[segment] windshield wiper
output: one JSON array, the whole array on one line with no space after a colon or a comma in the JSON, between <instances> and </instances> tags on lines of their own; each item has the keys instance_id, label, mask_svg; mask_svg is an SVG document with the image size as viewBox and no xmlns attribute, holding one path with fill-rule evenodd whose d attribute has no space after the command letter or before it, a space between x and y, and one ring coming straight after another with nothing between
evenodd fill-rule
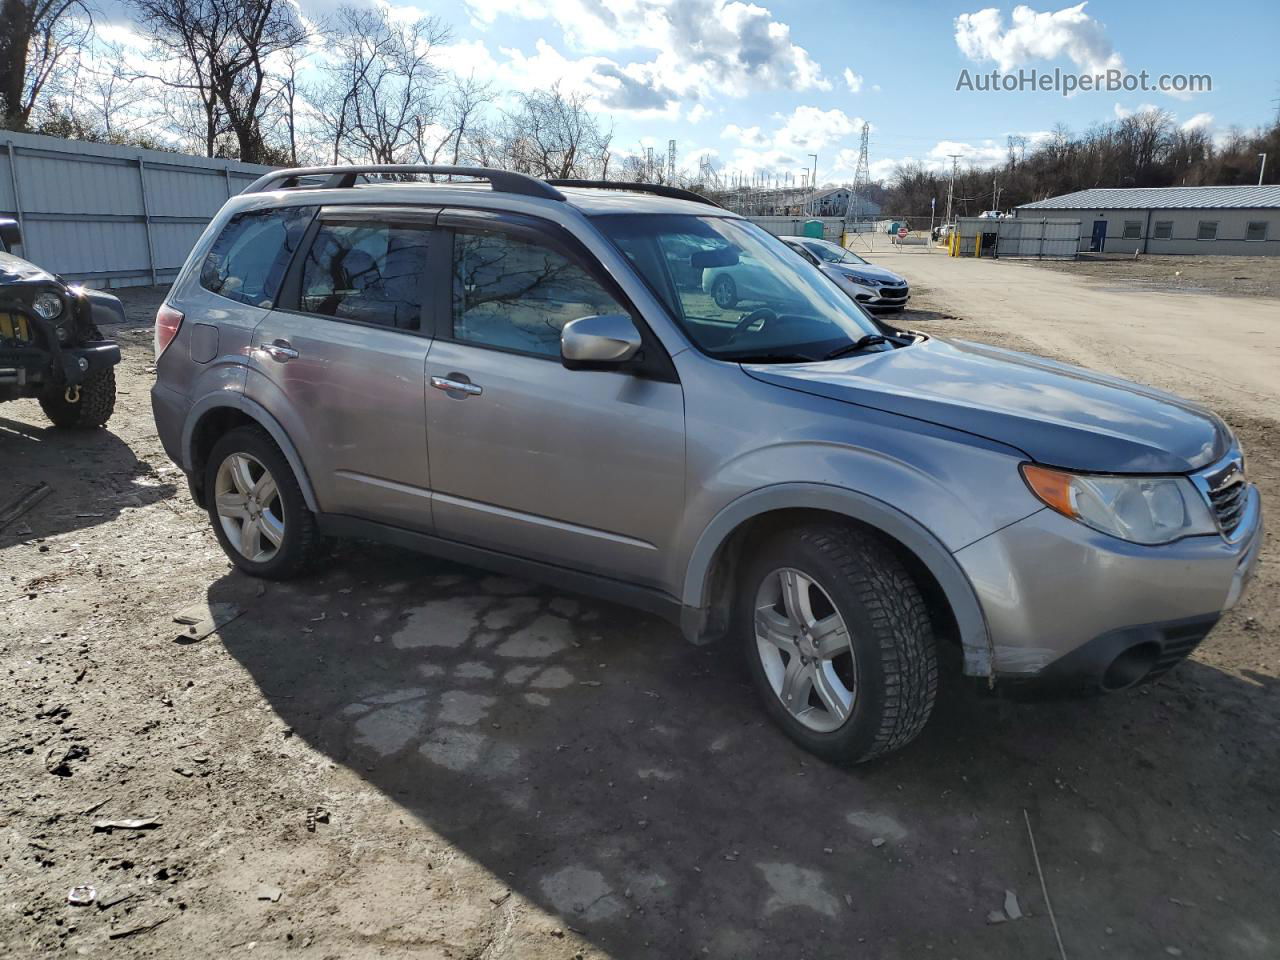
<instances>
[{"instance_id":1,"label":"windshield wiper","mask_svg":"<svg viewBox=\"0 0 1280 960\"><path fill-rule=\"evenodd\" d=\"M734 355L721 355L719 359L737 363L808 363L817 362L816 358L794 353L772 352L763 352L759 353Z\"/></svg>"},{"instance_id":2,"label":"windshield wiper","mask_svg":"<svg viewBox=\"0 0 1280 960\"><path fill-rule=\"evenodd\" d=\"M852 343L847 344L832 351L824 356L823 360L830 360L856 353L868 347L892 341L887 337L879 334L867 334Z\"/></svg>"}]
</instances>

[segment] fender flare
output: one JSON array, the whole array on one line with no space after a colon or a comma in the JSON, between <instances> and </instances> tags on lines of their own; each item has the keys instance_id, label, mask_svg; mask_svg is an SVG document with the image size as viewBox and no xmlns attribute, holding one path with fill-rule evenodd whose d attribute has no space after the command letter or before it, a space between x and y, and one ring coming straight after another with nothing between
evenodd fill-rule
<instances>
[{"instance_id":1,"label":"fender flare","mask_svg":"<svg viewBox=\"0 0 1280 960\"><path fill-rule=\"evenodd\" d=\"M297 451L284 429L264 407L241 394L233 393L216 393L205 397L193 404L185 421L181 442L184 469L190 476L194 469L194 439L196 427L206 414L217 408L230 408L243 413L267 431L284 455L300 486L307 508L314 513L318 513L319 509L308 473Z\"/></svg>"},{"instance_id":2,"label":"fender flare","mask_svg":"<svg viewBox=\"0 0 1280 960\"><path fill-rule=\"evenodd\" d=\"M930 571L946 597L957 623L964 652L964 670L969 675L992 676L993 652L984 613L972 584L952 553L924 526L894 506L876 498L838 486L812 483L783 483L762 488L744 495L726 506L707 524L689 556L682 593L682 624L687 636L700 623L710 601L707 595L713 566L722 545L739 526L757 516L783 509L816 509L844 515L878 530L902 544Z\"/></svg>"}]
</instances>

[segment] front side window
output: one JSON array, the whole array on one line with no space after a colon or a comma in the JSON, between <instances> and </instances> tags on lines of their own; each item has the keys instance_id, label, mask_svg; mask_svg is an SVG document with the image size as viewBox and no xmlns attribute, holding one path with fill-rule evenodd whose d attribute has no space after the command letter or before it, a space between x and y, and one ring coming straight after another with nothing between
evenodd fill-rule
<instances>
[{"instance_id":1,"label":"front side window","mask_svg":"<svg viewBox=\"0 0 1280 960\"><path fill-rule=\"evenodd\" d=\"M424 288L429 229L419 226L403 226L380 222L358 223L321 223L303 265L300 302L301 311L404 330L420 330Z\"/></svg>"},{"instance_id":2,"label":"front side window","mask_svg":"<svg viewBox=\"0 0 1280 960\"><path fill-rule=\"evenodd\" d=\"M1247 223L1246 238L1247 241L1265 241L1267 238L1267 221L1255 221Z\"/></svg>"},{"instance_id":3,"label":"front side window","mask_svg":"<svg viewBox=\"0 0 1280 960\"><path fill-rule=\"evenodd\" d=\"M1173 221L1155 221L1153 229L1153 235L1154 239L1167 240L1172 238L1173 225Z\"/></svg>"},{"instance_id":4,"label":"front side window","mask_svg":"<svg viewBox=\"0 0 1280 960\"><path fill-rule=\"evenodd\" d=\"M748 221L738 218L673 214L622 214L594 217L596 224L631 262L695 344L712 358L741 362L808 362L841 354L863 338L880 335L880 330L837 283L853 283L852 279L831 280L815 266L791 254L782 242ZM867 349L890 349L882 343L868 343Z\"/></svg>"},{"instance_id":5,"label":"front side window","mask_svg":"<svg viewBox=\"0 0 1280 960\"><path fill-rule=\"evenodd\" d=\"M201 285L210 291L240 302L268 309L273 306L285 271L314 212L315 207L290 207L243 213L231 218L206 255L200 274Z\"/></svg>"},{"instance_id":6,"label":"front side window","mask_svg":"<svg viewBox=\"0 0 1280 960\"><path fill-rule=\"evenodd\" d=\"M1142 221L1128 220L1124 222L1123 234L1123 238L1128 239L1140 239L1142 231Z\"/></svg>"},{"instance_id":7,"label":"front side window","mask_svg":"<svg viewBox=\"0 0 1280 960\"><path fill-rule=\"evenodd\" d=\"M554 248L500 231L458 228L454 240L453 336L460 341L559 358L561 330L567 322L586 316L629 313L585 269Z\"/></svg>"},{"instance_id":8,"label":"front side window","mask_svg":"<svg viewBox=\"0 0 1280 960\"><path fill-rule=\"evenodd\" d=\"M1216 239L1218 224L1216 221L1200 221L1198 225L1197 240L1212 240Z\"/></svg>"}]
</instances>

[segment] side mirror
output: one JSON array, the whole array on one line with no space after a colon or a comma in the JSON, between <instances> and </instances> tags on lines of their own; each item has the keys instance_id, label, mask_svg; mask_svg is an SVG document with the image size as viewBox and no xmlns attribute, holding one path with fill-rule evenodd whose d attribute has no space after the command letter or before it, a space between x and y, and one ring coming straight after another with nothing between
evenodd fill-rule
<instances>
[{"instance_id":1,"label":"side mirror","mask_svg":"<svg viewBox=\"0 0 1280 960\"><path fill-rule=\"evenodd\" d=\"M561 363L569 370L614 368L634 358L642 346L641 336L631 319L624 315L594 315L576 319L564 324L561 335Z\"/></svg>"},{"instance_id":2,"label":"side mirror","mask_svg":"<svg viewBox=\"0 0 1280 960\"><path fill-rule=\"evenodd\" d=\"M20 245L22 241L20 228L18 223L14 220L6 218L0 218L0 241L6 249L11 250L16 245Z\"/></svg>"}]
</instances>

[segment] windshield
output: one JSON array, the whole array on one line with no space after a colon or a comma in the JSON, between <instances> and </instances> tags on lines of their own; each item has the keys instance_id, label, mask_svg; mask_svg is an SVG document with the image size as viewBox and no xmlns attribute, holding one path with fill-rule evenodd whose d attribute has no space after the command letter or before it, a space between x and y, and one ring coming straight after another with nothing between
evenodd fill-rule
<instances>
[{"instance_id":1,"label":"windshield","mask_svg":"<svg viewBox=\"0 0 1280 960\"><path fill-rule=\"evenodd\" d=\"M593 218L604 234L611 239L665 303L697 348L717 359L747 362L798 362L819 360L881 332L875 322L815 266L794 255L782 242L749 221L733 218L664 214L624 214ZM866 343L866 349L891 349L880 343Z\"/></svg>"},{"instance_id":2,"label":"windshield","mask_svg":"<svg viewBox=\"0 0 1280 960\"><path fill-rule=\"evenodd\" d=\"M817 239L804 241L803 246L820 259L828 263L846 264L855 265L868 263L863 258L833 242Z\"/></svg>"}]
</instances>

